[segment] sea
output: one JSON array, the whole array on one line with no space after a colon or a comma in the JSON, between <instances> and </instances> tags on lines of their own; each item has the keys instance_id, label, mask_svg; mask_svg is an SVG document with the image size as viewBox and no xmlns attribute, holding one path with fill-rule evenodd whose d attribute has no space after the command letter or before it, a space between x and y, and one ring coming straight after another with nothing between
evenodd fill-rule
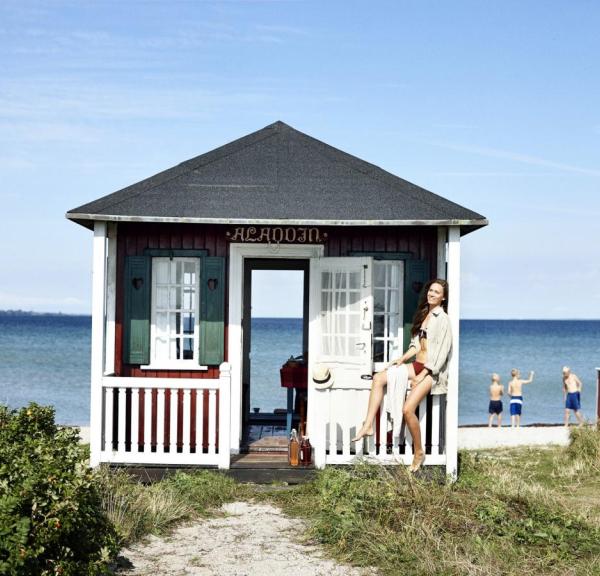
<instances>
[{"instance_id":1,"label":"sea","mask_svg":"<svg viewBox=\"0 0 600 576\"><path fill-rule=\"evenodd\" d=\"M564 415L561 370L567 364L583 381L582 410L585 417L594 419L597 374L596 367L600 367L600 320L461 320L460 332L459 425L481 424L487 422L488 390L492 372L497 372L507 387L512 367L520 369L522 377L527 377L530 370L535 371L534 382L525 386L522 424L561 423ZM24 314L12 312L0 314L0 403L16 409L31 402L55 406L57 423L84 426L89 424L89 386L91 318L86 316ZM299 356L302 352L302 320L298 318L254 318L252 323L251 372L251 408L269 412L286 406L286 390L280 387L279 367L291 356ZM508 402L505 398L505 423L508 419Z\"/></svg>"}]
</instances>

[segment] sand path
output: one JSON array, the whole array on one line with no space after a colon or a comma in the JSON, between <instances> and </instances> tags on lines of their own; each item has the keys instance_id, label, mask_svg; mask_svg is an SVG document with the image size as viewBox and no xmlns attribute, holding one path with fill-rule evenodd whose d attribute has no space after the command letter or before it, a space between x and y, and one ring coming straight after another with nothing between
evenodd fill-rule
<instances>
[{"instance_id":1,"label":"sand path","mask_svg":"<svg viewBox=\"0 0 600 576\"><path fill-rule=\"evenodd\" d=\"M267 504L236 502L222 506L223 516L179 527L167 537L151 537L144 542L122 551L122 555L134 566L117 571L119 575L128 576L163 575L168 576L199 575L240 576L289 576L295 574L306 576L357 576L374 575L374 571L344 566L323 557L322 551L318 546L302 543L302 538L307 526L300 520L287 517L279 509Z\"/></svg>"}]
</instances>

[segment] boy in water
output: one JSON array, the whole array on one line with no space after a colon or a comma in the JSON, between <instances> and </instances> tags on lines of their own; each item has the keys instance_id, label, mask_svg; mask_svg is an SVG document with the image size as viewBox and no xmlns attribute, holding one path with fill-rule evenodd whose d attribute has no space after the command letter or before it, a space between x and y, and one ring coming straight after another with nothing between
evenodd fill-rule
<instances>
[{"instance_id":1,"label":"boy in water","mask_svg":"<svg viewBox=\"0 0 600 576\"><path fill-rule=\"evenodd\" d=\"M580 396L582 388L582 384L578 377L573 372L572 374L569 367L565 366L562 370L563 384L563 388L565 403L565 427L569 426L570 412L572 409L581 427L584 423L584 419L580 411Z\"/></svg>"},{"instance_id":2,"label":"boy in water","mask_svg":"<svg viewBox=\"0 0 600 576\"><path fill-rule=\"evenodd\" d=\"M500 384L500 376L495 372L492 376L492 382L489 388L490 395L489 410L489 417L488 426L492 428L494 415L497 415L497 426L501 428L503 406L501 398L504 392L504 386Z\"/></svg>"},{"instance_id":3,"label":"boy in water","mask_svg":"<svg viewBox=\"0 0 600 576\"><path fill-rule=\"evenodd\" d=\"M523 400L522 391L522 385L531 383L533 381L534 371L530 371L529 379L523 381L520 377L520 371L517 369L512 369L511 372L512 379L509 383L508 392L511 398L510 403L511 427L520 427L520 421L521 417Z\"/></svg>"}]
</instances>

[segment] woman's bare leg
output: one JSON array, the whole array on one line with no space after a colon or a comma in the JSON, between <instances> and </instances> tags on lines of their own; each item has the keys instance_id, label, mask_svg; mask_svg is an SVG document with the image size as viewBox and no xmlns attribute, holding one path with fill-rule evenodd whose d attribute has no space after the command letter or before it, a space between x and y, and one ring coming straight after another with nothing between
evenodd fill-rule
<instances>
[{"instance_id":1,"label":"woman's bare leg","mask_svg":"<svg viewBox=\"0 0 600 576\"><path fill-rule=\"evenodd\" d=\"M403 409L404 420L411 434L413 442L413 462L411 466L411 470L415 471L419 468L423 461L425 456L422 444L419 420L415 413L417 408L423 399L431 390L433 380L429 374L412 389L404 404Z\"/></svg>"},{"instance_id":2,"label":"woman's bare leg","mask_svg":"<svg viewBox=\"0 0 600 576\"><path fill-rule=\"evenodd\" d=\"M377 372L374 376L369 397L367 414L361 428L356 435L351 441L357 441L366 436L371 436L373 433L373 421L382 401L384 393L384 389L387 383L387 371Z\"/></svg>"}]
</instances>

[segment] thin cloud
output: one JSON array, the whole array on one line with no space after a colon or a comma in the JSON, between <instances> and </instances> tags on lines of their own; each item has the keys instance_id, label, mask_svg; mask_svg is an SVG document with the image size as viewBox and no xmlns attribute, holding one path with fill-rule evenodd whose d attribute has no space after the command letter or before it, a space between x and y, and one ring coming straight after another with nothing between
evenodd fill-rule
<instances>
[{"instance_id":1,"label":"thin cloud","mask_svg":"<svg viewBox=\"0 0 600 576\"><path fill-rule=\"evenodd\" d=\"M466 145L435 141L428 141L427 144L446 149L475 154L486 157L499 158L535 166L541 166L567 172L600 176L600 170L587 168L565 163L550 161L540 157L517 153L507 150L486 147Z\"/></svg>"}]
</instances>

